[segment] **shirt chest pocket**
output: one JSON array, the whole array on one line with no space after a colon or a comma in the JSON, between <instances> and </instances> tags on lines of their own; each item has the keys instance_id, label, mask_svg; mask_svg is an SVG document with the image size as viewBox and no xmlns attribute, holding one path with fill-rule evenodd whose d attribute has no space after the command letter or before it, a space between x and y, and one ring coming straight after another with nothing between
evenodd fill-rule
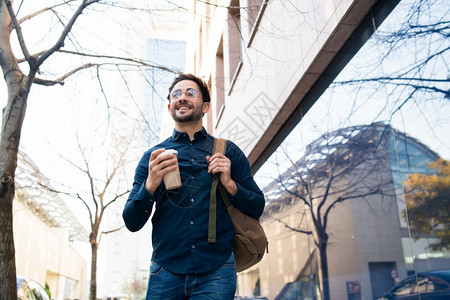
<instances>
[{"instance_id":1,"label":"shirt chest pocket","mask_svg":"<svg viewBox=\"0 0 450 300\"><path fill-rule=\"evenodd\" d=\"M203 157L202 161L189 159L179 160L180 169L180 173L182 181L182 187L172 191L167 191L167 197L174 206L181 207L188 207L196 205L206 199L209 199L212 181L212 175L208 171L208 165L205 158Z\"/></svg>"},{"instance_id":2,"label":"shirt chest pocket","mask_svg":"<svg viewBox=\"0 0 450 300\"><path fill-rule=\"evenodd\" d=\"M183 183L183 184L187 184L191 185L194 180L196 186L202 186L202 183L196 182L202 179L208 179L204 177L212 177L208 172L208 164L206 161L206 155L199 157L195 157L179 160L180 171Z\"/></svg>"}]
</instances>

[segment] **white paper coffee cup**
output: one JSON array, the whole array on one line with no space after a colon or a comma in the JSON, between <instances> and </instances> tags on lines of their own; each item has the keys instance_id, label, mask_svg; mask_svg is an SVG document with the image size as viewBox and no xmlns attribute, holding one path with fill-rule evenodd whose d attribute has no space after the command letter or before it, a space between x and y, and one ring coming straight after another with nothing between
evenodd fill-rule
<instances>
[{"instance_id":1,"label":"white paper coffee cup","mask_svg":"<svg viewBox=\"0 0 450 300\"><path fill-rule=\"evenodd\" d=\"M177 161L177 165L176 169L170 172L166 173L163 177L163 179L166 189L169 190L175 189L181 187L182 184L181 181L179 169L178 160ZM159 155L173 154L176 158L178 153L176 150L172 149L168 149Z\"/></svg>"}]
</instances>

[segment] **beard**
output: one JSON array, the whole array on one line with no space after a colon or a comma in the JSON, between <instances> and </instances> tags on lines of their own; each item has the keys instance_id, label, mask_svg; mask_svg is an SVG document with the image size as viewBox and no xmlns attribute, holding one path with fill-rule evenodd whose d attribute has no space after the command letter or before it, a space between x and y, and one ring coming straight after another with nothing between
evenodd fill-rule
<instances>
[{"instance_id":1,"label":"beard","mask_svg":"<svg viewBox=\"0 0 450 300\"><path fill-rule=\"evenodd\" d=\"M182 123L186 123L200 120L203 116L203 105L201 105L197 107L194 106L191 112L188 114L181 115L181 116L176 114L177 108L179 106L175 107L171 107L170 112L171 115L175 122Z\"/></svg>"}]
</instances>

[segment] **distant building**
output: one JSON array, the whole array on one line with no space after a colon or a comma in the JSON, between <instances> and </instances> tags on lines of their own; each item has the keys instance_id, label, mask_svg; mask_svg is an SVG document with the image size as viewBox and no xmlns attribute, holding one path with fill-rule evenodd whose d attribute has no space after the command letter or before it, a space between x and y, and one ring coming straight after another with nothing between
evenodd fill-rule
<instances>
[{"instance_id":1,"label":"distant building","mask_svg":"<svg viewBox=\"0 0 450 300\"><path fill-rule=\"evenodd\" d=\"M64 202L57 194L47 191L35 183L40 183L49 186L49 181L40 173L38 167L20 150L19 155L16 180L16 194L13 206L14 238L16 258L16 272L18 276L34 278L44 286L48 285L53 299L57 300L74 299L87 299L87 263L84 257L72 247L75 241L83 241L87 242L88 234Z\"/></svg>"},{"instance_id":2,"label":"distant building","mask_svg":"<svg viewBox=\"0 0 450 300\"><path fill-rule=\"evenodd\" d=\"M328 237L327 256L331 299L377 299L395 283L390 273L394 269L401 279L414 270L450 268L450 258L447 253L434 252L426 248L427 242L432 236L424 237L416 241L410 238L404 216L403 183L410 173L429 173L428 163L439 159L438 155L415 139L382 123L349 127L326 134L307 146L305 155L289 169L275 178L265 189L266 208L261 220L269 239L269 252L257 266L239 274L239 295L251 296L256 291L270 299L314 299L320 287L321 274L319 249L314 243L318 241L313 222L321 222L319 226L325 226ZM324 221L323 216L328 213L328 219ZM312 236L303 232L313 231ZM413 252L416 259L413 266Z\"/></svg>"},{"instance_id":3,"label":"distant building","mask_svg":"<svg viewBox=\"0 0 450 300\"><path fill-rule=\"evenodd\" d=\"M175 73L169 73L163 70L153 69L149 75L149 92L145 100L146 120L151 120L151 123L146 130L144 138L145 142L145 146L152 146L165 139L172 134L173 128L173 121L168 112L168 101L167 97L169 87L176 75ZM186 64L186 42L177 40L149 39L147 43L148 47L147 57L158 64L179 72L183 72Z\"/></svg>"}]
</instances>

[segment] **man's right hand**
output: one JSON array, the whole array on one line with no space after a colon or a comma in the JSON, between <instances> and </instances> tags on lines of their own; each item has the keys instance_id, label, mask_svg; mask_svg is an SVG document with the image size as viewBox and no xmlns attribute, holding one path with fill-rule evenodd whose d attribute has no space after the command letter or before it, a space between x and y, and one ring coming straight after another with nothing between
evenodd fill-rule
<instances>
[{"instance_id":1,"label":"man's right hand","mask_svg":"<svg viewBox=\"0 0 450 300\"><path fill-rule=\"evenodd\" d=\"M145 185L146 189L153 195L157 188L161 183L164 175L169 172L175 170L177 166L177 157L173 154L168 154L158 155L166 151L163 147L162 149L158 149L152 152L150 157L149 164L148 176Z\"/></svg>"}]
</instances>

